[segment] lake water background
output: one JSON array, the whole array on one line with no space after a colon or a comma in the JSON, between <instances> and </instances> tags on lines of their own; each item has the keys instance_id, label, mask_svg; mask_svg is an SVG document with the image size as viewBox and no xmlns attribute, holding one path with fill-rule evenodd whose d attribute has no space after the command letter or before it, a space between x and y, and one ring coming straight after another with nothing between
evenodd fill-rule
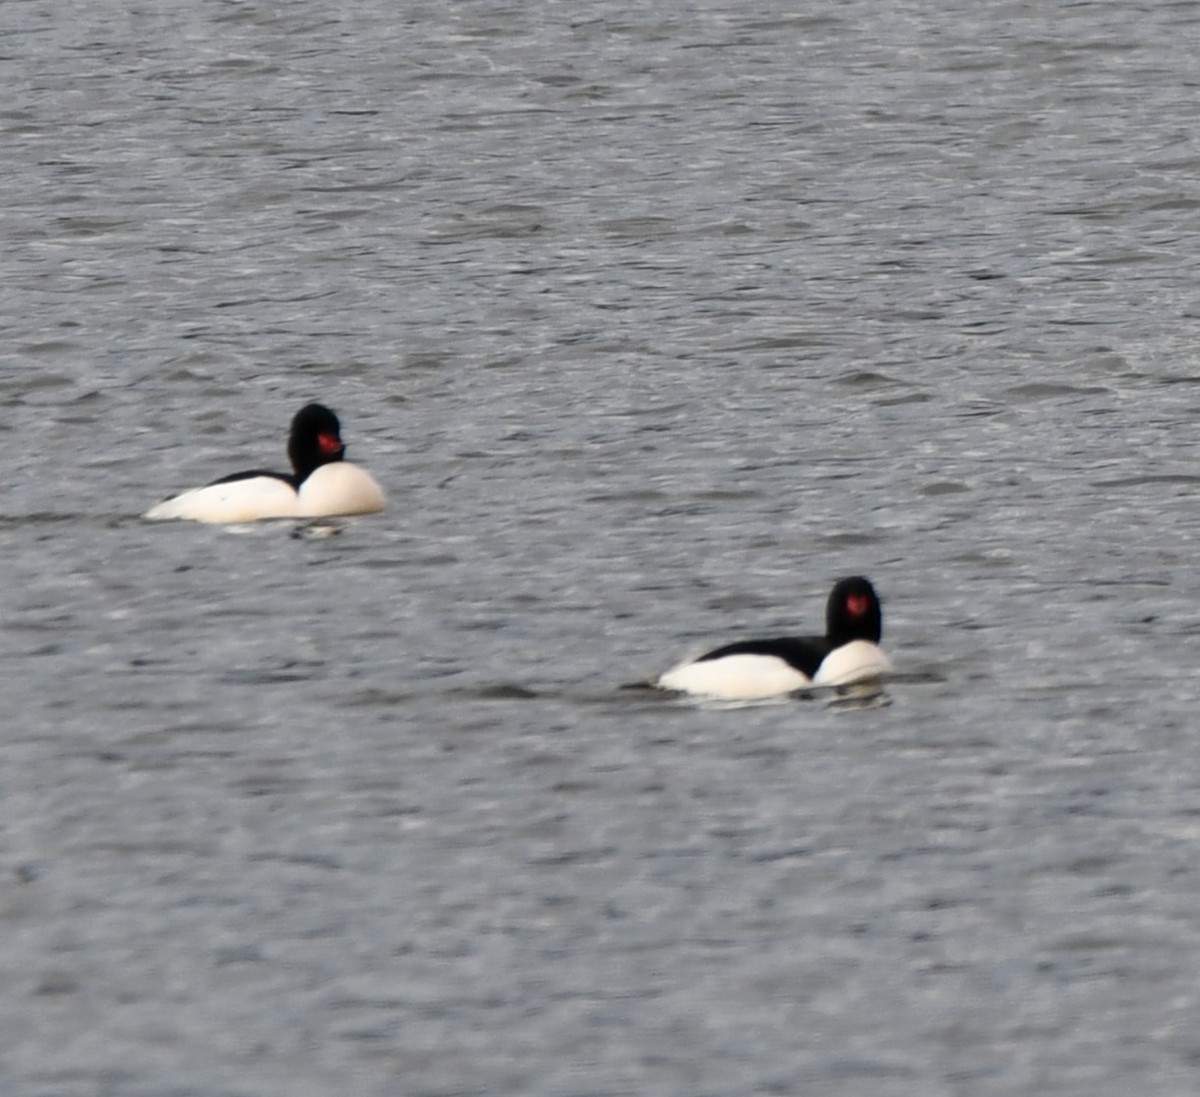
<instances>
[{"instance_id":1,"label":"lake water background","mask_svg":"<svg viewBox=\"0 0 1200 1097\"><path fill-rule=\"evenodd\" d=\"M0 422L10 468L0 493L0 703L0 1076L6 1096L610 1095L1189 1095L1200 1077L1200 750L1197 745L1200 170L1200 10L1179 3L597 4L168 1L152 5L26 1L2 8ZM817 626L832 580L867 573L885 598L885 645L901 672L882 704L847 710L815 700L726 709L619 689L708 644ZM350 450L390 491L390 510L326 533L272 522L239 531L138 520L157 498L241 468L282 464L286 422L310 398L338 409Z\"/></svg>"}]
</instances>

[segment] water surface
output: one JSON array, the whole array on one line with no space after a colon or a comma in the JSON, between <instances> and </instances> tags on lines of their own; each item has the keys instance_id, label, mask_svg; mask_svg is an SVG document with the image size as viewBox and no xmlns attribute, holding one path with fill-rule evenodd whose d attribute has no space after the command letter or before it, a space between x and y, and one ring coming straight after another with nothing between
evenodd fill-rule
<instances>
[{"instance_id":1,"label":"water surface","mask_svg":"<svg viewBox=\"0 0 1200 1097\"><path fill-rule=\"evenodd\" d=\"M8 600L1 637L0 866L2 1073L6 1095L728 1095L1191 1094L1200 1060L1197 696L1197 473L1195 14L1189 5L1010 4L594 5L165 2L135 13L109 1L65 7L35 1L6 6L0 382L10 470L0 497L0 568ZM730 710L619 689L706 644L817 625L830 583L845 573L870 574L885 598L885 644L902 673L880 706L843 709L808 700ZM138 520L153 500L225 473L282 461L287 420L314 397L339 411L351 452L389 488L391 509L328 534L273 522L237 531Z\"/></svg>"}]
</instances>

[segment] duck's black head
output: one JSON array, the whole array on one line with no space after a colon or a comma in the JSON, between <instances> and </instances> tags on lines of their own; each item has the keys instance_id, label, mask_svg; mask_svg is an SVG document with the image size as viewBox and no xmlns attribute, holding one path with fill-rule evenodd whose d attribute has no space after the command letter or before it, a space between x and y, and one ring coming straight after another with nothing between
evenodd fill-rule
<instances>
[{"instance_id":1,"label":"duck's black head","mask_svg":"<svg viewBox=\"0 0 1200 1097\"><path fill-rule=\"evenodd\" d=\"M345 447L340 436L340 423L333 411L321 404L311 403L302 408L292 419L287 452L295 474L297 486L301 483L317 468L327 463L342 460L345 454Z\"/></svg>"},{"instance_id":2,"label":"duck's black head","mask_svg":"<svg viewBox=\"0 0 1200 1097\"><path fill-rule=\"evenodd\" d=\"M856 640L865 640L876 644L880 641L882 627L880 602L869 579L857 576L838 580L828 600L826 613L827 637L835 647Z\"/></svg>"}]
</instances>

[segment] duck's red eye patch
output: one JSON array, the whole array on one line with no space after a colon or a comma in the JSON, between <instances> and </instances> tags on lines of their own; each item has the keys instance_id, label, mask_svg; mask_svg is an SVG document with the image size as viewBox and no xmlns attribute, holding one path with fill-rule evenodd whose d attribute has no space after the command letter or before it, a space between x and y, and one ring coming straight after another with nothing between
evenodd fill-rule
<instances>
[{"instance_id":1,"label":"duck's red eye patch","mask_svg":"<svg viewBox=\"0 0 1200 1097\"><path fill-rule=\"evenodd\" d=\"M324 433L320 433L317 437L318 448L323 455L328 456L341 452L343 445L340 439L336 434Z\"/></svg>"},{"instance_id":2,"label":"duck's red eye patch","mask_svg":"<svg viewBox=\"0 0 1200 1097\"><path fill-rule=\"evenodd\" d=\"M860 617L866 615L870 607L870 600L866 594L852 594L847 596L846 601L846 606L849 613L855 617Z\"/></svg>"}]
</instances>

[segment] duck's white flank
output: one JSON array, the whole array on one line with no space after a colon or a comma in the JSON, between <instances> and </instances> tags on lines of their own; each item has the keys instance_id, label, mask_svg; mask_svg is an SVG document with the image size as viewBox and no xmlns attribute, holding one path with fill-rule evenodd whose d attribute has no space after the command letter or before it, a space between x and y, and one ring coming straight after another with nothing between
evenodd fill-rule
<instances>
[{"instance_id":1,"label":"duck's white flank","mask_svg":"<svg viewBox=\"0 0 1200 1097\"><path fill-rule=\"evenodd\" d=\"M313 518L358 515L382 511L387 499L378 483L362 468L347 462L334 462L315 469L305 480L298 491L283 479L269 476L258 476L218 483L187 491L156 505L143 516L152 520L182 519L215 524L236 524L271 518Z\"/></svg>"},{"instance_id":2,"label":"duck's white flank","mask_svg":"<svg viewBox=\"0 0 1200 1097\"><path fill-rule=\"evenodd\" d=\"M192 489L159 503L145 512L144 517L153 520L181 519L216 524L233 524L254 521L265 518L297 517L298 495L294 487L278 477L256 476Z\"/></svg>"},{"instance_id":3,"label":"duck's white flank","mask_svg":"<svg viewBox=\"0 0 1200 1097\"><path fill-rule=\"evenodd\" d=\"M811 679L777 656L740 653L713 659L684 663L664 673L657 681L658 687L703 696L736 700L750 700L782 695L809 685Z\"/></svg>"}]
</instances>

